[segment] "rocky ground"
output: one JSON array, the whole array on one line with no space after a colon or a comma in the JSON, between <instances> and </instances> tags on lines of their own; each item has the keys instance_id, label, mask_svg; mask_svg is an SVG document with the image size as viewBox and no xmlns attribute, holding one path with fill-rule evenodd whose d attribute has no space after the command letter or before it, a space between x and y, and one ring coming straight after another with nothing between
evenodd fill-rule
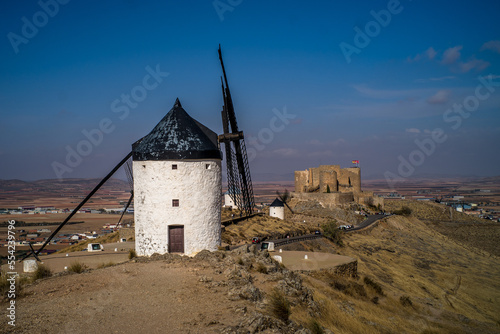
<instances>
[{"instance_id":1,"label":"rocky ground","mask_svg":"<svg viewBox=\"0 0 500 334\"><path fill-rule=\"evenodd\" d=\"M26 286L17 302L16 328L7 327L5 319L0 326L0 332L39 333L135 333L139 332L166 333L405 333L423 334L444 333L500 333L500 258L480 247L485 235L465 232L469 237L466 243L439 231L434 224L439 223L472 228L478 222L469 222L467 217L454 216L454 221L433 222L425 219L432 210L443 210L438 206L427 209L419 205L411 216L394 215L380 220L365 230L343 234L344 247L340 247L325 239L309 241L287 246L289 250L335 253L357 259L358 276L347 277L324 270L300 273L291 271L274 261L267 252L259 252L253 247L244 246L231 251L203 252L192 258L175 255L166 255L138 258L102 269L88 270L81 274L59 274ZM311 230L329 219L330 212L312 207L284 222L256 217L251 224L239 224L229 227L228 242L243 241L257 233L278 233L287 228ZM284 318L272 308L276 291L290 304L290 318ZM498 238L499 229L490 229L491 238ZM7 304L3 301L0 308L5 310ZM319 210L315 217L309 210Z\"/></svg>"},{"instance_id":2,"label":"rocky ground","mask_svg":"<svg viewBox=\"0 0 500 334\"><path fill-rule=\"evenodd\" d=\"M303 285L300 276L284 268L270 258L268 252L256 253L254 248L243 247L231 252L202 252L193 258L171 255L153 256L149 258L138 258L126 263L102 269L93 270L78 274L64 274L41 280L25 288L17 303L17 316L15 329L2 323L2 332L31 333L87 333L91 332L110 333L136 333L140 332L165 333L309 333L306 329L291 321L283 321L276 318L268 307L268 294L275 288L282 292L294 306L299 304L316 313L318 308L312 297L312 293Z\"/></svg>"}]
</instances>

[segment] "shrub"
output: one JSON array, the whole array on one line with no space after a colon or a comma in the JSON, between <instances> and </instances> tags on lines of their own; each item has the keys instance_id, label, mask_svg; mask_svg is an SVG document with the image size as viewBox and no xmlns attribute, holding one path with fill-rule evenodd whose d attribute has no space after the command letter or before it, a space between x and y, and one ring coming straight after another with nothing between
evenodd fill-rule
<instances>
[{"instance_id":1,"label":"shrub","mask_svg":"<svg viewBox=\"0 0 500 334\"><path fill-rule=\"evenodd\" d=\"M88 268L86 267L88 266L80 262L76 261L71 263L68 269L71 272L77 273L81 273Z\"/></svg>"},{"instance_id":2,"label":"shrub","mask_svg":"<svg viewBox=\"0 0 500 334\"><path fill-rule=\"evenodd\" d=\"M322 327L317 321L316 319L311 319L308 326L310 330L313 334L324 334L324 331Z\"/></svg>"},{"instance_id":3,"label":"shrub","mask_svg":"<svg viewBox=\"0 0 500 334\"><path fill-rule=\"evenodd\" d=\"M322 226L323 231L323 235L331 240L337 245L342 247L344 245L342 239L343 235L343 231L339 230L335 221L331 221Z\"/></svg>"},{"instance_id":4,"label":"shrub","mask_svg":"<svg viewBox=\"0 0 500 334\"><path fill-rule=\"evenodd\" d=\"M2 271L0 274L0 291L2 298L6 298L4 297L6 296L10 286L10 282L7 280L7 276L5 272Z\"/></svg>"},{"instance_id":5,"label":"shrub","mask_svg":"<svg viewBox=\"0 0 500 334\"><path fill-rule=\"evenodd\" d=\"M44 278L52 276L52 271L46 266L42 264L39 264L38 267L35 272L34 272L32 277L33 281Z\"/></svg>"},{"instance_id":6,"label":"shrub","mask_svg":"<svg viewBox=\"0 0 500 334\"><path fill-rule=\"evenodd\" d=\"M368 286L369 286L378 294L382 296L384 295L382 287L376 282L372 280L372 279L368 277L364 277L364 283Z\"/></svg>"},{"instance_id":7,"label":"shrub","mask_svg":"<svg viewBox=\"0 0 500 334\"><path fill-rule=\"evenodd\" d=\"M342 292L347 295L351 296L355 297L353 296L367 297L367 295L366 291L363 286L355 282L345 281L341 281L338 279L336 279L332 282L330 282L330 286L337 290Z\"/></svg>"},{"instance_id":8,"label":"shrub","mask_svg":"<svg viewBox=\"0 0 500 334\"><path fill-rule=\"evenodd\" d=\"M129 249L128 259L129 257L129 259L133 259L133 258L137 257L137 253L136 253L135 249Z\"/></svg>"},{"instance_id":9,"label":"shrub","mask_svg":"<svg viewBox=\"0 0 500 334\"><path fill-rule=\"evenodd\" d=\"M404 306L412 306L412 302L409 296L401 296L399 300L400 300L400 303Z\"/></svg>"},{"instance_id":10,"label":"shrub","mask_svg":"<svg viewBox=\"0 0 500 334\"><path fill-rule=\"evenodd\" d=\"M266 274L268 273L268 269L267 268L263 263L259 262L258 262L256 266L256 270L261 273Z\"/></svg>"},{"instance_id":11,"label":"shrub","mask_svg":"<svg viewBox=\"0 0 500 334\"><path fill-rule=\"evenodd\" d=\"M347 286L337 281L334 282L329 284L332 286L332 287L339 291L345 291L347 287Z\"/></svg>"},{"instance_id":12,"label":"shrub","mask_svg":"<svg viewBox=\"0 0 500 334\"><path fill-rule=\"evenodd\" d=\"M365 289L363 285L353 282L350 284L349 284L345 292L347 294L354 297L355 296L357 295L361 297L367 297L367 294Z\"/></svg>"},{"instance_id":13,"label":"shrub","mask_svg":"<svg viewBox=\"0 0 500 334\"><path fill-rule=\"evenodd\" d=\"M98 269L100 269L108 267L115 265L115 263L111 261L107 263L102 263L97 266Z\"/></svg>"},{"instance_id":14,"label":"shrub","mask_svg":"<svg viewBox=\"0 0 500 334\"><path fill-rule=\"evenodd\" d=\"M412 211L409 207L405 206L404 205L401 209L397 210L394 211L394 214L398 215L409 216L412 212Z\"/></svg>"},{"instance_id":15,"label":"shrub","mask_svg":"<svg viewBox=\"0 0 500 334\"><path fill-rule=\"evenodd\" d=\"M1 270L0 275L0 301L5 300L7 300L9 291L11 287L11 281L7 280L13 276L8 277L6 272ZM29 283L29 279L26 277L17 275L15 279L15 294L16 298L22 295L22 291L25 284Z\"/></svg>"},{"instance_id":16,"label":"shrub","mask_svg":"<svg viewBox=\"0 0 500 334\"><path fill-rule=\"evenodd\" d=\"M282 292L275 288L271 293L269 297L269 309L272 315L281 320L287 322L291 313L290 304L286 297Z\"/></svg>"}]
</instances>

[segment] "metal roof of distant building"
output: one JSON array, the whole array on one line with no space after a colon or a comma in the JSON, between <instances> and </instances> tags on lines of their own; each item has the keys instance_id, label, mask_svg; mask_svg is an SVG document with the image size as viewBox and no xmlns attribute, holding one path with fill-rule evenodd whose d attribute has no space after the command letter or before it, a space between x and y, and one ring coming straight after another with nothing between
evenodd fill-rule
<instances>
[{"instance_id":1,"label":"metal roof of distant building","mask_svg":"<svg viewBox=\"0 0 500 334\"><path fill-rule=\"evenodd\" d=\"M167 114L155 127L150 133L136 142L132 145L133 159L141 161L148 160L172 160L195 159L222 159L217 140L217 134L191 117L182 107L178 97L173 107Z\"/></svg>"},{"instance_id":2,"label":"metal roof of distant building","mask_svg":"<svg viewBox=\"0 0 500 334\"><path fill-rule=\"evenodd\" d=\"M272 203L270 206L273 207L284 207L284 205L282 201L280 199L276 198Z\"/></svg>"}]
</instances>

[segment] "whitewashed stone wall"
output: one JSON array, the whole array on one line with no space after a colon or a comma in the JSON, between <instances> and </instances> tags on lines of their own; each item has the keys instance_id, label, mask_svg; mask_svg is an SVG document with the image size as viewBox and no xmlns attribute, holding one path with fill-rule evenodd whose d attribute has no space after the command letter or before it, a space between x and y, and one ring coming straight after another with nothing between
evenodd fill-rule
<instances>
[{"instance_id":1,"label":"whitewashed stone wall","mask_svg":"<svg viewBox=\"0 0 500 334\"><path fill-rule=\"evenodd\" d=\"M138 255L149 256L155 253L163 254L168 252L168 225L184 225L184 250L186 255L194 255L204 249L212 251L217 250L221 240L221 160L213 159L214 160L146 161L133 161L134 189L134 205L136 245L136 251ZM172 199L179 199L179 207L172 207ZM177 169L172 169L173 164L177 164Z\"/></svg>"},{"instance_id":2,"label":"whitewashed stone wall","mask_svg":"<svg viewBox=\"0 0 500 334\"><path fill-rule=\"evenodd\" d=\"M224 203L225 207L230 207L234 209L238 209L238 208L229 194L224 194Z\"/></svg>"},{"instance_id":3,"label":"whitewashed stone wall","mask_svg":"<svg viewBox=\"0 0 500 334\"><path fill-rule=\"evenodd\" d=\"M275 217L284 220L284 207L270 207L270 216L273 217Z\"/></svg>"}]
</instances>

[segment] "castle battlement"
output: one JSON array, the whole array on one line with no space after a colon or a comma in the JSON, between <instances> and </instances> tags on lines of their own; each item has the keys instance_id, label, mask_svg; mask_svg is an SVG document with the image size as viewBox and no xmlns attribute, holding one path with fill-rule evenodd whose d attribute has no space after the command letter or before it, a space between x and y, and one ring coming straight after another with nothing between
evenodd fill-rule
<instances>
[{"instance_id":1,"label":"castle battlement","mask_svg":"<svg viewBox=\"0 0 500 334\"><path fill-rule=\"evenodd\" d=\"M375 197L372 192L365 192L361 190L361 172L359 167L340 168L340 165L320 165L319 167L311 168L300 171L295 171L295 190L293 197L303 200L317 200L328 206L345 204L353 202L360 204L374 205L375 206L379 205L383 206L383 198Z\"/></svg>"},{"instance_id":2,"label":"castle battlement","mask_svg":"<svg viewBox=\"0 0 500 334\"><path fill-rule=\"evenodd\" d=\"M357 193L361 192L361 173L359 167L343 168L342 170L339 165L321 165L316 168L310 168L303 171L295 171L295 193L307 193L314 192L325 193L330 192L353 193Z\"/></svg>"}]
</instances>

